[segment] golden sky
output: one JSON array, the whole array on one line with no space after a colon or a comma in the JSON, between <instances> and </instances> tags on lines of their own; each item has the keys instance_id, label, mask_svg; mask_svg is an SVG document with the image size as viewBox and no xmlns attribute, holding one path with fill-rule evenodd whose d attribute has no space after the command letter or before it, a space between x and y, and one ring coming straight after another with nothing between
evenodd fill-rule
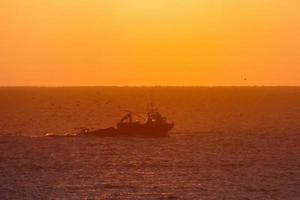
<instances>
[{"instance_id":1,"label":"golden sky","mask_svg":"<svg viewBox=\"0 0 300 200\"><path fill-rule=\"evenodd\" d=\"M300 85L300 0L136 0L0 0L0 85L64 86L69 85L197 85L203 86L226 85Z\"/></svg>"}]
</instances>

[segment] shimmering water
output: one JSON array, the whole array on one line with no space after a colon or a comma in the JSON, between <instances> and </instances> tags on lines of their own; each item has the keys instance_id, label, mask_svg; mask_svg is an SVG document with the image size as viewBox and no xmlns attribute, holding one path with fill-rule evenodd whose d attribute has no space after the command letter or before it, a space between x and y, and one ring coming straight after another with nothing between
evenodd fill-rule
<instances>
[{"instance_id":1,"label":"shimmering water","mask_svg":"<svg viewBox=\"0 0 300 200\"><path fill-rule=\"evenodd\" d=\"M0 88L0 130L2 135L0 139L0 199L296 199L300 198L300 88L103 88ZM169 138L54 138L40 137L47 132L61 133L74 132L79 127L98 128L114 124L123 115L118 106L140 112L144 111L150 99L156 103L167 117L176 123L176 128Z\"/></svg>"}]
</instances>

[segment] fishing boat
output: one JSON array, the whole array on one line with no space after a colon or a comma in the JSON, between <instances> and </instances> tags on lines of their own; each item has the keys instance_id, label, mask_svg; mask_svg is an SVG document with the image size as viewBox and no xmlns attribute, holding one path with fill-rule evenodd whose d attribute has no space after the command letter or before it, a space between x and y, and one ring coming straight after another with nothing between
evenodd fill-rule
<instances>
[{"instance_id":1,"label":"fishing boat","mask_svg":"<svg viewBox=\"0 0 300 200\"><path fill-rule=\"evenodd\" d=\"M158 137L168 136L169 131L174 128L174 123L167 121L166 117L162 116L158 110L158 109L151 108L147 113L147 118L144 117L134 112L128 110L124 110L127 114L117 123L116 127L109 127L109 128L93 130L83 129L76 135L85 137L92 136L96 137L111 136L125 136ZM135 116L143 119L144 123L137 120L133 120L133 116Z\"/></svg>"}]
</instances>

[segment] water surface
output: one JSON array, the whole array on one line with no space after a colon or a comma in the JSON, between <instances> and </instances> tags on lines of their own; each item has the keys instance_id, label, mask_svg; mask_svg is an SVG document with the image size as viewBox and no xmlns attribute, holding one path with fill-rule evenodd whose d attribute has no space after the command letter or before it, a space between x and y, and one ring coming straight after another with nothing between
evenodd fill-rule
<instances>
[{"instance_id":1,"label":"water surface","mask_svg":"<svg viewBox=\"0 0 300 200\"><path fill-rule=\"evenodd\" d=\"M89 88L0 88L0 95L0 173L0 199L296 199L300 198L300 88L255 88L114 88L93 87ZM150 99L156 103L167 117L176 123L176 127L169 138L128 138L124 137L88 138L54 138L40 137L47 132L61 133L74 132L79 127L98 128L112 125L123 115L118 106L140 112L144 111Z\"/></svg>"}]
</instances>

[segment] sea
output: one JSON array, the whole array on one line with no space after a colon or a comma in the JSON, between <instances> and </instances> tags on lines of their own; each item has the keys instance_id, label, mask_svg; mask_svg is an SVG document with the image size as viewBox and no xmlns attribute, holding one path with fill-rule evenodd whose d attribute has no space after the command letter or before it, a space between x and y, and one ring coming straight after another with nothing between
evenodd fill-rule
<instances>
[{"instance_id":1,"label":"sea","mask_svg":"<svg viewBox=\"0 0 300 200\"><path fill-rule=\"evenodd\" d=\"M300 199L300 87L1 87L0 92L0 199L129 199L197 199L201 200L224 199L263 199L296 200ZM149 137L100 137L96 138L70 137L45 137L46 133L56 134L77 133L81 128L96 129L114 126L125 113L124 109L143 115L151 104L155 105L168 120L176 124L168 137L155 138Z\"/></svg>"}]
</instances>

